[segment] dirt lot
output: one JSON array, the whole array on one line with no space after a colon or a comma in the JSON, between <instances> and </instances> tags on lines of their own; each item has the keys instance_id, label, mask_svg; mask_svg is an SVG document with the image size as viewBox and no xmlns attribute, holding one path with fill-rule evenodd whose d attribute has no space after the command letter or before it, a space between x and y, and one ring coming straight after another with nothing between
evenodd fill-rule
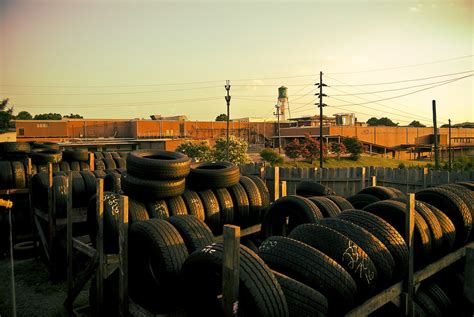
<instances>
[{"instance_id":1,"label":"dirt lot","mask_svg":"<svg viewBox=\"0 0 474 317\"><path fill-rule=\"evenodd\" d=\"M32 316L67 316L63 306L63 302L66 297L67 286L65 281L53 284L49 281L47 269L41 260L30 259L30 260L15 261L16 304L17 306L17 316L23 316L27 317ZM0 317L12 316L12 303L11 288L10 265L9 260L1 259L0 264ZM88 303L88 292L86 288L81 293L79 297L76 301L76 305L83 305Z\"/></svg>"}]
</instances>

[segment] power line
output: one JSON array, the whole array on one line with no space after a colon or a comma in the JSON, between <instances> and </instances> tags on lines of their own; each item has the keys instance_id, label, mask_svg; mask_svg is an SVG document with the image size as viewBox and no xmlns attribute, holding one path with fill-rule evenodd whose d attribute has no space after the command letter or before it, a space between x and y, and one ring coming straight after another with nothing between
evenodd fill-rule
<instances>
[{"instance_id":1,"label":"power line","mask_svg":"<svg viewBox=\"0 0 474 317\"><path fill-rule=\"evenodd\" d=\"M380 93L397 91L409 89L426 86L432 85L440 83L447 83L451 81L452 80L442 80L444 81L433 82L422 84L412 86L397 88L383 90L366 92L358 93L350 93L335 95L330 95L333 96L351 96L360 95L373 94Z\"/></svg>"},{"instance_id":2,"label":"power line","mask_svg":"<svg viewBox=\"0 0 474 317\"><path fill-rule=\"evenodd\" d=\"M469 73L473 72L474 70L468 70L470 71L466 71L454 73L440 75L421 78L411 79L396 81L389 82L373 83L356 84L336 85L331 85L331 87L352 87L361 86L359 87L365 86L386 85L401 83L416 81L420 81L430 79L444 77L462 74Z\"/></svg>"},{"instance_id":3,"label":"power line","mask_svg":"<svg viewBox=\"0 0 474 317\"><path fill-rule=\"evenodd\" d=\"M453 58L439 60L423 63L407 65L402 66L390 67L375 69L358 71L344 72L340 72L328 73L329 75L346 74L352 74L363 73L374 72L399 69L417 67L427 65L457 60L468 58L470 58L474 56L472 53L471 55L467 55Z\"/></svg>"}]
</instances>

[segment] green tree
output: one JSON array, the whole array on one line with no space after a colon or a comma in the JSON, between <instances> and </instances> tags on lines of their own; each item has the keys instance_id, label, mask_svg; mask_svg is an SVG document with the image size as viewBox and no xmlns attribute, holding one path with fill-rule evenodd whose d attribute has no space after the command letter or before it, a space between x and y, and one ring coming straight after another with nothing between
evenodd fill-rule
<instances>
[{"instance_id":1,"label":"green tree","mask_svg":"<svg viewBox=\"0 0 474 317\"><path fill-rule=\"evenodd\" d=\"M377 117L371 117L367 122L368 125L371 126L398 126L398 123L395 123L390 119L386 117L383 117L379 119L375 118Z\"/></svg>"},{"instance_id":2,"label":"green tree","mask_svg":"<svg viewBox=\"0 0 474 317\"><path fill-rule=\"evenodd\" d=\"M337 159L339 160L341 155L342 154L346 152L346 148L344 144L342 143L331 143L330 147L332 152L333 152L337 155Z\"/></svg>"},{"instance_id":3,"label":"green tree","mask_svg":"<svg viewBox=\"0 0 474 317\"><path fill-rule=\"evenodd\" d=\"M15 119L18 120L32 120L33 118L31 114L29 112L25 111L21 111L17 114L19 115L16 115Z\"/></svg>"},{"instance_id":4,"label":"green tree","mask_svg":"<svg viewBox=\"0 0 474 317\"><path fill-rule=\"evenodd\" d=\"M77 119L81 119L84 117L79 115L80 114L72 114L72 113L69 115L64 115L63 118Z\"/></svg>"},{"instance_id":5,"label":"green tree","mask_svg":"<svg viewBox=\"0 0 474 317\"><path fill-rule=\"evenodd\" d=\"M283 157L274 150L270 148L265 148L259 153L262 160L271 164L271 166L274 166L278 164L282 164L283 162Z\"/></svg>"},{"instance_id":6,"label":"green tree","mask_svg":"<svg viewBox=\"0 0 474 317\"><path fill-rule=\"evenodd\" d=\"M208 161L213 160L213 151L209 145L205 140L201 142L196 144L189 141L179 145L175 150L184 154L198 162L203 161Z\"/></svg>"},{"instance_id":7,"label":"green tree","mask_svg":"<svg viewBox=\"0 0 474 317\"><path fill-rule=\"evenodd\" d=\"M302 144L300 143L298 139L293 139L293 141L292 141L286 145L284 149L286 156L290 158L294 161L301 156L302 150Z\"/></svg>"},{"instance_id":8,"label":"green tree","mask_svg":"<svg viewBox=\"0 0 474 317\"><path fill-rule=\"evenodd\" d=\"M237 137L231 135L229 138L229 156L228 160L226 158L226 137L221 137L217 139L214 148L214 159L218 161L223 161L227 160L227 161L231 162L235 164L241 164L248 163L250 160L247 155L248 143L245 141Z\"/></svg>"},{"instance_id":9,"label":"green tree","mask_svg":"<svg viewBox=\"0 0 474 317\"><path fill-rule=\"evenodd\" d=\"M416 120L414 120L407 126L416 127L426 127L425 125Z\"/></svg>"},{"instance_id":10,"label":"green tree","mask_svg":"<svg viewBox=\"0 0 474 317\"><path fill-rule=\"evenodd\" d=\"M370 118L368 121L367 119L367 124L370 126L377 126L379 122L379 120L375 117Z\"/></svg>"},{"instance_id":11,"label":"green tree","mask_svg":"<svg viewBox=\"0 0 474 317\"><path fill-rule=\"evenodd\" d=\"M363 150L363 146L361 142L355 137L348 137L350 138L346 138L342 141L347 151L351 154L350 158L355 161L356 161L360 158L360 154L361 154Z\"/></svg>"},{"instance_id":12,"label":"green tree","mask_svg":"<svg viewBox=\"0 0 474 317\"><path fill-rule=\"evenodd\" d=\"M61 120L62 118L61 114L55 113L47 113L43 114L39 114L34 116L34 120Z\"/></svg>"},{"instance_id":13,"label":"green tree","mask_svg":"<svg viewBox=\"0 0 474 317\"><path fill-rule=\"evenodd\" d=\"M215 120L216 121L227 121L227 115L225 114L221 114L217 116Z\"/></svg>"},{"instance_id":14,"label":"green tree","mask_svg":"<svg viewBox=\"0 0 474 317\"><path fill-rule=\"evenodd\" d=\"M14 106L8 107L9 102L9 98L5 98L7 99L3 99L0 103L0 128L4 129L8 129L10 126L10 121L11 121L14 108Z\"/></svg>"},{"instance_id":15,"label":"green tree","mask_svg":"<svg viewBox=\"0 0 474 317\"><path fill-rule=\"evenodd\" d=\"M317 159L319 158L320 150L320 142L306 133L304 138L302 142L301 156L305 159L312 163ZM325 152L323 148L323 157Z\"/></svg>"}]
</instances>

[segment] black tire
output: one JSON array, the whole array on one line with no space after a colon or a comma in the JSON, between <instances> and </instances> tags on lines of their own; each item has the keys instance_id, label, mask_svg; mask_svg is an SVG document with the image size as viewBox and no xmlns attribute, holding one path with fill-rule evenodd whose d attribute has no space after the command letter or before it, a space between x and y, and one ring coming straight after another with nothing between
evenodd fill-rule
<instances>
[{"instance_id":1,"label":"black tire","mask_svg":"<svg viewBox=\"0 0 474 317\"><path fill-rule=\"evenodd\" d=\"M146 179L180 179L185 177L189 174L190 166L190 159L184 154L177 152L172 152L160 150L141 150L137 151L133 151L128 155L126 163L128 172L132 175Z\"/></svg>"},{"instance_id":2,"label":"black tire","mask_svg":"<svg viewBox=\"0 0 474 317\"><path fill-rule=\"evenodd\" d=\"M431 209L431 210L438 220L439 223L443 232L443 247L441 251L442 254L446 254L450 252L453 248L455 242L456 234L456 230L454 225L447 215L437 208L427 203L425 203L426 206Z\"/></svg>"},{"instance_id":3,"label":"black tire","mask_svg":"<svg viewBox=\"0 0 474 317\"><path fill-rule=\"evenodd\" d=\"M428 316L422 308L415 302L413 303L414 307L414 316L417 317L426 317Z\"/></svg>"},{"instance_id":4,"label":"black tire","mask_svg":"<svg viewBox=\"0 0 474 317\"><path fill-rule=\"evenodd\" d=\"M306 316L323 317L328 314L328 300L324 295L312 288L288 276L273 270L273 273L284 293L287 303L290 315L295 317Z\"/></svg>"},{"instance_id":5,"label":"black tire","mask_svg":"<svg viewBox=\"0 0 474 317\"><path fill-rule=\"evenodd\" d=\"M199 191L198 194L203 204L205 213L205 223L209 226L213 233L218 234L222 232L222 227L220 217L220 213L219 204L217 199L212 190L207 190L203 191Z\"/></svg>"},{"instance_id":6,"label":"black tire","mask_svg":"<svg viewBox=\"0 0 474 317\"><path fill-rule=\"evenodd\" d=\"M26 187L26 176L24 164L21 162L15 161L11 161L11 165L13 180L14 188L18 189L22 189Z\"/></svg>"},{"instance_id":7,"label":"black tire","mask_svg":"<svg viewBox=\"0 0 474 317\"><path fill-rule=\"evenodd\" d=\"M60 149L59 144L54 142L44 142L40 143L38 142L34 142L31 144L32 150L39 149L46 149L55 151L59 151Z\"/></svg>"},{"instance_id":8,"label":"black tire","mask_svg":"<svg viewBox=\"0 0 474 317\"><path fill-rule=\"evenodd\" d=\"M190 254L197 250L200 250L204 247L213 243L214 241L214 237L211 231L207 225L202 221L192 215L182 215L178 216L171 216L168 220L177 230L179 232L185 243L189 254Z\"/></svg>"},{"instance_id":9,"label":"black tire","mask_svg":"<svg viewBox=\"0 0 474 317\"><path fill-rule=\"evenodd\" d=\"M58 151L49 149L34 149L36 150L32 150L30 154L33 162L37 164L52 163L57 163L61 162L62 158L62 153Z\"/></svg>"},{"instance_id":10,"label":"black tire","mask_svg":"<svg viewBox=\"0 0 474 317\"><path fill-rule=\"evenodd\" d=\"M67 215L67 209L68 193L67 186L68 180L66 176L54 176L53 179L53 189L52 189L54 197L56 216L58 218L65 218Z\"/></svg>"},{"instance_id":11,"label":"black tire","mask_svg":"<svg viewBox=\"0 0 474 317\"><path fill-rule=\"evenodd\" d=\"M350 209L354 209L354 207L348 200L341 196L331 195L329 195L325 197L327 198L334 202L339 208L342 211Z\"/></svg>"},{"instance_id":12,"label":"black tire","mask_svg":"<svg viewBox=\"0 0 474 317\"><path fill-rule=\"evenodd\" d=\"M118 173L107 173L104 178L104 190L113 192L118 193L122 192L121 191L121 175Z\"/></svg>"},{"instance_id":13,"label":"black tire","mask_svg":"<svg viewBox=\"0 0 474 317\"><path fill-rule=\"evenodd\" d=\"M265 238L277 235L286 235L295 227L301 224L308 223L317 223L323 216L319 209L309 199L299 196L290 195L290 196L283 197L274 202L268 209L261 228L262 237Z\"/></svg>"},{"instance_id":14,"label":"black tire","mask_svg":"<svg viewBox=\"0 0 474 317\"><path fill-rule=\"evenodd\" d=\"M161 305L162 311L167 311L174 308L178 301L183 300L174 294L181 292L180 287L180 275L181 269L188 255L186 246L178 231L167 221L159 219L151 219L147 221L136 222L130 226L129 239L129 276L130 294L133 300L147 309L156 312L156 304Z\"/></svg>"},{"instance_id":15,"label":"black tire","mask_svg":"<svg viewBox=\"0 0 474 317\"><path fill-rule=\"evenodd\" d=\"M397 198L397 196L390 188L381 186L373 186L371 187L367 187L358 192L358 194L365 194L377 197L380 200L385 200L390 199Z\"/></svg>"},{"instance_id":16,"label":"black tire","mask_svg":"<svg viewBox=\"0 0 474 317\"><path fill-rule=\"evenodd\" d=\"M431 317L442 317L443 315L441 311L436 304L422 289L418 289L418 290L414 296L414 300L427 315Z\"/></svg>"},{"instance_id":17,"label":"black tire","mask_svg":"<svg viewBox=\"0 0 474 317\"><path fill-rule=\"evenodd\" d=\"M357 194L347 198L348 201L352 204L355 209L362 209L367 206L373 203L380 201L380 199L372 195L366 194Z\"/></svg>"},{"instance_id":18,"label":"black tire","mask_svg":"<svg viewBox=\"0 0 474 317\"><path fill-rule=\"evenodd\" d=\"M94 155L96 160L100 160L104 159L104 156L102 152L94 152Z\"/></svg>"},{"instance_id":19,"label":"black tire","mask_svg":"<svg viewBox=\"0 0 474 317\"><path fill-rule=\"evenodd\" d=\"M185 203L187 210L188 214L194 216L198 219L202 221L206 220L205 219L205 212L203 204L197 192L187 189L185 189L182 195L182 197Z\"/></svg>"},{"instance_id":20,"label":"black tire","mask_svg":"<svg viewBox=\"0 0 474 317\"><path fill-rule=\"evenodd\" d=\"M118 152L119 156L124 159L125 159L125 161L128 156L130 152Z\"/></svg>"},{"instance_id":21,"label":"black tire","mask_svg":"<svg viewBox=\"0 0 474 317\"><path fill-rule=\"evenodd\" d=\"M63 156L63 160L68 161L74 161L87 162L89 159L89 154L88 150L82 149L65 149L62 154Z\"/></svg>"},{"instance_id":22,"label":"black tire","mask_svg":"<svg viewBox=\"0 0 474 317\"><path fill-rule=\"evenodd\" d=\"M185 179L164 181L159 181L140 179L133 176L127 173L123 173L121 176L121 181L122 189L128 196L135 197L140 200L142 199L151 200L161 200L161 199L173 197L181 195L184 191L185 187Z\"/></svg>"},{"instance_id":23,"label":"black tire","mask_svg":"<svg viewBox=\"0 0 474 317\"><path fill-rule=\"evenodd\" d=\"M72 204L74 208L78 208L80 207L87 206L86 205L88 201L86 198L86 186L83 178L80 172L74 171L71 172L72 178Z\"/></svg>"},{"instance_id":24,"label":"black tire","mask_svg":"<svg viewBox=\"0 0 474 317\"><path fill-rule=\"evenodd\" d=\"M392 279L393 273L395 269L395 261L385 245L381 241L368 231L363 228L352 223L338 218L326 218L319 221L319 223L336 231L346 236L354 242L366 252L377 268L378 279L379 283L377 286L386 286Z\"/></svg>"},{"instance_id":25,"label":"black tire","mask_svg":"<svg viewBox=\"0 0 474 317\"><path fill-rule=\"evenodd\" d=\"M188 213L185 203L182 197L183 196L174 196L176 197L168 198L166 202L170 216L172 216L187 215Z\"/></svg>"},{"instance_id":26,"label":"black tire","mask_svg":"<svg viewBox=\"0 0 474 317\"><path fill-rule=\"evenodd\" d=\"M371 233L377 238L386 246L393 258L395 263L393 274L393 281L397 281L404 277L408 268L408 249L404 239L394 227L378 216L362 210L349 209L344 211L337 216L337 218L351 222L365 229Z\"/></svg>"},{"instance_id":27,"label":"black tire","mask_svg":"<svg viewBox=\"0 0 474 317\"><path fill-rule=\"evenodd\" d=\"M15 154L29 154L30 152L30 144L25 142L4 142L0 143L0 153Z\"/></svg>"},{"instance_id":28,"label":"black tire","mask_svg":"<svg viewBox=\"0 0 474 317\"><path fill-rule=\"evenodd\" d=\"M223 243L214 243L191 254L183 265L182 271L185 283L184 289L187 295L185 304L189 316L223 316L222 306L218 298L222 291L221 287L222 281ZM284 294L275 277L265 263L253 252L244 246L240 246L239 304L239 316L289 316L288 308Z\"/></svg>"},{"instance_id":29,"label":"black tire","mask_svg":"<svg viewBox=\"0 0 474 317\"><path fill-rule=\"evenodd\" d=\"M103 178L101 179L105 178L106 174L107 175L104 170L100 169L101 170L94 170L93 173L94 174L96 178Z\"/></svg>"},{"instance_id":30,"label":"black tire","mask_svg":"<svg viewBox=\"0 0 474 317\"><path fill-rule=\"evenodd\" d=\"M79 162L80 166L80 170L83 171L87 171L85 170L89 171L90 169L90 167L88 163L86 162Z\"/></svg>"},{"instance_id":31,"label":"black tire","mask_svg":"<svg viewBox=\"0 0 474 317\"><path fill-rule=\"evenodd\" d=\"M249 221L250 225L258 223L261 220L263 212L263 206L262 201L259 190L255 183L249 178L245 176L241 176L239 182L244 188L246 193L249 200L249 210L250 212L249 217Z\"/></svg>"},{"instance_id":32,"label":"black tire","mask_svg":"<svg viewBox=\"0 0 474 317\"><path fill-rule=\"evenodd\" d=\"M117 167L114 160L111 158L105 158L103 161L105 165L106 169L106 170L111 169L116 169Z\"/></svg>"},{"instance_id":33,"label":"black tire","mask_svg":"<svg viewBox=\"0 0 474 317\"><path fill-rule=\"evenodd\" d=\"M432 246L432 251L433 255L437 256L441 254L443 249L443 231L437 218L433 213L430 208L427 207L424 202L419 201L415 201L415 209L423 218L427 224L429 228L431 236Z\"/></svg>"},{"instance_id":34,"label":"black tire","mask_svg":"<svg viewBox=\"0 0 474 317\"><path fill-rule=\"evenodd\" d=\"M455 226L456 230L455 248L461 246L467 242L470 236L473 224L473 219L468 207L458 196L446 189L442 188L430 188L417 192L415 196L416 199L430 204L442 210L451 220Z\"/></svg>"},{"instance_id":35,"label":"black tire","mask_svg":"<svg viewBox=\"0 0 474 317\"><path fill-rule=\"evenodd\" d=\"M405 232L406 204L398 201L390 200L383 200L365 207L364 210L376 215L388 222L403 236L405 236ZM415 260L415 267L419 268L426 264L431 260L432 252L432 247L431 234L428 225L419 212L415 210L414 246Z\"/></svg>"},{"instance_id":36,"label":"black tire","mask_svg":"<svg viewBox=\"0 0 474 317\"><path fill-rule=\"evenodd\" d=\"M96 178L94 174L92 172L88 171L80 171L80 173L84 181L85 187L85 196L87 200L88 201L96 192Z\"/></svg>"},{"instance_id":37,"label":"black tire","mask_svg":"<svg viewBox=\"0 0 474 317\"><path fill-rule=\"evenodd\" d=\"M37 169L38 173L48 173L48 165L44 164L40 165L37 165Z\"/></svg>"},{"instance_id":38,"label":"black tire","mask_svg":"<svg viewBox=\"0 0 474 317\"><path fill-rule=\"evenodd\" d=\"M433 301L440 310L443 316L448 316L452 307L452 302L450 299L443 290L437 283L433 282L432 282L422 289L425 291L425 292Z\"/></svg>"},{"instance_id":39,"label":"black tire","mask_svg":"<svg viewBox=\"0 0 474 317\"><path fill-rule=\"evenodd\" d=\"M325 218L330 217L336 217L341 211L337 205L331 200L325 197L321 196L320 197L316 196L308 197L308 199L316 205L319 209Z\"/></svg>"},{"instance_id":40,"label":"black tire","mask_svg":"<svg viewBox=\"0 0 474 317\"><path fill-rule=\"evenodd\" d=\"M59 163L55 163L51 165L53 166L52 167L53 173L57 172L56 173L60 172L60 168Z\"/></svg>"},{"instance_id":41,"label":"black tire","mask_svg":"<svg viewBox=\"0 0 474 317\"><path fill-rule=\"evenodd\" d=\"M105 164L103 159L97 159L99 160L95 160L94 165L95 163L95 170L105 170L106 168Z\"/></svg>"},{"instance_id":42,"label":"black tire","mask_svg":"<svg viewBox=\"0 0 474 317\"><path fill-rule=\"evenodd\" d=\"M329 305L329 315L345 313L350 308L354 305L357 291L357 287L355 282L347 271L332 259L320 251L306 244L296 240L284 237L279 237L275 236L267 239L263 242L259 249L259 255L271 269L282 273L294 279L299 281L320 292L327 297Z\"/></svg>"},{"instance_id":43,"label":"black tire","mask_svg":"<svg viewBox=\"0 0 474 317\"><path fill-rule=\"evenodd\" d=\"M347 271L352 277L356 283L357 287L359 300L369 297L373 292L377 283L377 270L374 264L366 252L350 239L346 236L322 224L304 224L297 227L290 233L288 237L302 242L322 252L333 259Z\"/></svg>"},{"instance_id":44,"label":"black tire","mask_svg":"<svg viewBox=\"0 0 474 317\"><path fill-rule=\"evenodd\" d=\"M113 158L110 152L102 152L104 158L102 159L113 159Z\"/></svg>"},{"instance_id":45,"label":"black tire","mask_svg":"<svg viewBox=\"0 0 474 317\"><path fill-rule=\"evenodd\" d=\"M170 217L168 207L165 200L157 200L159 201L151 202L146 202L145 205L148 212L150 218L159 219L167 219Z\"/></svg>"},{"instance_id":46,"label":"black tire","mask_svg":"<svg viewBox=\"0 0 474 317\"><path fill-rule=\"evenodd\" d=\"M122 157L116 152L111 152L112 158L115 159L113 160L118 159Z\"/></svg>"},{"instance_id":47,"label":"black tire","mask_svg":"<svg viewBox=\"0 0 474 317\"><path fill-rule=\"evenodd\" d=\"M313 181L301 181L296 187L296 195L302 196L304 197L319 196L336 195L336 194L332 189L317 182Z\"/></svg>"},{"instance_id":48,"label":"black tire","mask_svg":"<svg viewBox=\"0 0 474 317\"><path fill-rule=\"evenodd\" d=\"M78 161L71 161L70 163L69 161L71 171L75 171L79 172L81 170L80 165Z\"/></svg>"},{"instance_id":49,"label":"black tire","mask_svg":"<svg viewBox=\"0 0 474 317\"><path fill-rule=\"evenodd\" d=\"M131 225L136 222L145 221L149 219L149 216L145 206L143 203L136 200L132 198L129 198L129 225Z\"/></svg>"},{"instance_id":50,"label":"black tire","mask_svg":"<svg viewBox=\"0 0 474 317\"><path fill-rule=\"evenodd\" d=\"M58 164L60 164L60 171L68 172L72 170L71 169L69 162L63 161L62 161Z\"/></svg>"},{"instance_id":51,"label":"black tire","mask_svg":"<svg viewBox=\"0 0 474 317\"><path fill-rule=\"evenodd\" d=\"M43 211L47 211L48 184L48 174L44 172L41 172L34 175L32 179L32 193L33 205L37 208ZM2 172L2 162L4 161L0 161L0 172ZM5 173L0 173L0 177L5 177ZM11 170L10 162L6 162L8 163L8 168ZM6 167L3 171L7 171Z\"/></svg>"},{"instance_id":52,"label":"black tire","mask_svg":"<svg viewBox=\"0 0 474 317\"><path fill-rule=\"evenodd\" d=\"M216 189L213 191L217 199L219 205L220 215L220 221L221 225L228 224L232 224L234 221L234 207L232 198L229 192L226 188L222 188L220 189Z\"/></svg>"},{"instance_id":53,"label":"black tire","mask_svg":"<svg viewBox=\"0 0 474 317\"><path fill-rule=\"evenodd\" d=\"M247 227L249 222L249 212L250 214L249 200L244 188L239 182L233 186L228 188L227 189L231 196L234 208L234 223L242 227Z\"/></svg>"},{"instance_id":54,"label":"black tire","mask_svg":"<svg viewBox=\"0 0 474 317\"><path fill-rule=\"evenodd\" d=\"M270 194L267 186L263 180L260 177L252 175L247 176L253 181L259 190L262 201L262 204L263 208L267 208L270 204ZM262 213L262 217L263 219L263 215Z\"/></svg>"},{"instance_id":55,"label":"black tire","mask_svg":"<svg viewBox=\"0 0 474 317\"><path fill-rule=\"evenodd\" d=\"M240 171L237 165L228 162L204 162L200 163L192 164L187 180L190 187L194 189L204 190L208 189L227 188L233 186L239 182L240 176Z\"/></svg>"},{"instance_id":56,"label":"black tire","mask_svg":"<svg viewBox=\"0 0 474 317\"><path fill-rule=\"evenodd\" d=\"M406 200L407 198L407 196L400 190L396 188L392 187L385 187L389 189L394 193L396 199L397 198Z\"/></svg>"},{"instance_id":57,"label":"black tire","mask_svg":"<svg viewBox=\"0 0 474 317\"><path fill-rule=\"evenodd\" d=\"M126 163L125 159L118 157L120 158L114 158L115 163L118 169L119 168L126 168Z\"/></svg>"},{"instance_id":58,"label":"black tire","mask_svg":"<svg viewBox=\"0 0 474 317\"><path fill-rule=\"evenodd\" d=\"M464 187L472 191L474 191L474 183L468 182L460 182L456 183L456 184Z\"/></svg>"},{"instance_id":59,"label":"black tire","mask_svg":"<svg viewBox=\"0 0 474 317\"><path fill-rule=\"evenodd\" d=\"M473 227L474 225L474 193L468 189L460 185L454 184L448 184L440 186L441 188L445 188L451 191L462 199L469 209L471 213L471 217L473 218Z\"/></svg>"}]
</instances>

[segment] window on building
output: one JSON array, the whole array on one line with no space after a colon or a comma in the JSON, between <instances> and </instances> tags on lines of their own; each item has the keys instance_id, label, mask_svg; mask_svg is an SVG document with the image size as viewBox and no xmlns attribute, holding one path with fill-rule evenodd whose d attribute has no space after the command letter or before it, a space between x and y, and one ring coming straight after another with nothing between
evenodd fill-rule
<instances>
[{"instance_id":1,"label":"window on building","mask_svg":"<svg viewBox=\"0 0 474 317\"><path fill-rule=\"evenodd\" d=\"M49 124L47 123L37 123L37 128L48 128Z\"/></svg>"},{"instance_id":2,"label":"window on building","mask_svg":"<svg viewBox=\"0 0 474 317\"><path fill-rule=\"evenodd\" d=\"M20 128L19 131L19 136L24 136L24 128Z\"/></svg>"}]
</instances>

